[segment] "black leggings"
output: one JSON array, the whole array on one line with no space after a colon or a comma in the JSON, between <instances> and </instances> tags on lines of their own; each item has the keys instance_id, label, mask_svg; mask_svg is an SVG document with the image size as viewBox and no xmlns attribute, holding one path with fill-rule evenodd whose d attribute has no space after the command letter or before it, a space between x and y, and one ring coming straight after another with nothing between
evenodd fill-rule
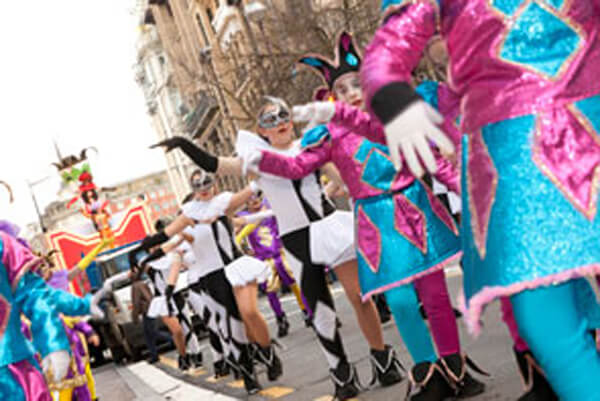
<instances>
[{"instance_id":1,"label":"black leggings","mask_svg":"<svg viewBox=\"0 0 600 401\"><path fill-rule=\"evenodd\" d=\"M285 249L301 263L300 271L293 265L294 275L299 281L301 289L310 308L313 312L313 328L331 369L335 369L340 361L347 361L346 355L336 323L336 314L332 296L327 285L325 272L326 266L314 264L311 260L310 252L309 227L301 229L281 236Z\"/></svg>"}]
</instances>

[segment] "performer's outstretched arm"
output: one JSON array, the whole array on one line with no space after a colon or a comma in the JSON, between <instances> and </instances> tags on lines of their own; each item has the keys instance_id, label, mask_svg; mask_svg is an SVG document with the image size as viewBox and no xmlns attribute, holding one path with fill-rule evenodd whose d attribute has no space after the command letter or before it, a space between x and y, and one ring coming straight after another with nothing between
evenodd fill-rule
<instances>
[{"instance_id":1,"label":"performer's outstretched arm","mask_svg":"<svg viewBox=\"0 0 600 401\"><path fill-rule=\"evenodd\" d=\"M260 171L294 180L302 179L323 166L331 160L331 135L326 126L322 125L314 128L305 133L302 139L302 143L303 151L295 157L291 157L267 151L263 151L259 160L255 160L255 164L249 167Z\"/></svg>"}]
</instances>

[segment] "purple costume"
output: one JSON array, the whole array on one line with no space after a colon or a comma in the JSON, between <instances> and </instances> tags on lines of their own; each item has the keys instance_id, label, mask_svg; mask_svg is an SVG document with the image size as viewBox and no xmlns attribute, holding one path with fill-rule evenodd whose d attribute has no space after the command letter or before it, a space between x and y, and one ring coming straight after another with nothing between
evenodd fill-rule
<instances>
[{"instance_id":1,"label":"purple costume","mask_svg":"<svg viewBox=\"0 0 600 401\"><path fill-rule=\"evenodd\" d=\"M562 400L600 399L600 390L595 382L600 373L600 362L591 339L584 334L591 320L577 297L583 275L596 274L600 271L600 222L597 217L600 157L600 82L596 77L600 64L600 0L384 0L385 20L369 47L363 64L362 77L369 107L386 125L400 114L411 100L405 88L430 38L438 32L445 39L450 57L449 78L451 86L461 99L461 131L467 133L463 139L462 156L464 284L468 324L477 333L483 306L501 296L510 296L519 328Z\"/></svg>"},{"instance_id":2,"label":"purple costume","mask_svg":"<svg viewBox=\"0 0 600 401\"><path fill-rule=\"evenodd\" d=\"M266 292L271 306L276 316L279 317L285 315L277 295L277 289L280 280L284 285L289 287L296 283L284 259L283 245L280 238L276 218L273 216L264 219L259 223L256 229L246 237L254 253L255 257L269 265L272 270L272 274L271 279L267 282L260 283L261 289ZM241 217L251 214L249 211L245 210L238 213ZM267 202L263 201L263 206L268 206ZM303 296L302 302L307 305L306 301Z\"/></svg>"}]
</instances>

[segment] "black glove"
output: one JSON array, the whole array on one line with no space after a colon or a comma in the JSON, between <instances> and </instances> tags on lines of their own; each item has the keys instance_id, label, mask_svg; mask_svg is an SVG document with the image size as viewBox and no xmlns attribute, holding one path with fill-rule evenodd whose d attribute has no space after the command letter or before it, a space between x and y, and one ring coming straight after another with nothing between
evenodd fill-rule
<instances>
[{"instance_id":1,"label":"black glove","mask_svg":"<svg viewBox=\"0 0 600 401\"><path fill-rule=\"evenodd\" d=\"M130 267L130 270L134 271L138 266L138 264L137 255L143 251L145 250L140 246L139 246L131 250L128 254L128 259Z\"/></svg>"},{"instance_id":2,"label":"black glove","mask_svg":"<svg viewBox=\"0 0 600 401\"><path fill-rule=\"evenodd\" d=\"M417 101L422 99L411 86L403 82L394 82L380 88L371 99L371 107L374 113L384 125L392 121L397 116L401 114L408 106Z\"/></svg>"},{"instance_id":3,"label":"black glove","mask_svg":"<svg viewBox=\"0 0 600 401\"><path fill-rule=\"evenodd\" d=\"M215 173L218 168L218 158L195 145L196 144L185 138L176 136L160 142L150 147L151 148L163 147L167 153L173 149L178 148L197 164L200 167L204 170L211 173Z\"/></svg>"},{"instance_id":4,"label":"black glove","mask_svg":"<svg viewBox=\"0 0 600 401\"><path fill-rule=\"evenodd\" d=\"M144 250L148 250L158 245L160 245L168 241L170 239L169 238L164 231L160 231L155 234L147 236L141 243L140 247Z\"/></svg>"},{"instance_id":5,"label":"black glove","mask_svg":"<svg viewBox=\"0 0 600 401\"><path fill-rule=\"evenodd\" d=\"M150 262L156 260L157 260L165 256L165 253L162 248L159 248L141 260L140 265L143 269Z\"/></svg>"},{"instance_id":6,"label":"black glove","mask_svg":"<svg viewBox=\"0 0 600 401\"><path fill-rule=\"evenodd\" d=\"M166 299L168 311L170 316L173 316L174 313L171 300L172 302L174 291L174 285L167 285L165 292Z\"/></svg>"}]
</instances>

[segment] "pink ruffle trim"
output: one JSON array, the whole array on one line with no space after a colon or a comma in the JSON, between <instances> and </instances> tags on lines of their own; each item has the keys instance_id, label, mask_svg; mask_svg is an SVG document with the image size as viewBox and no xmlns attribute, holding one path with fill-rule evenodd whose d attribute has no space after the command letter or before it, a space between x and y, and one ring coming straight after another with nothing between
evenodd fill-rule
<instances>
[{"instance_id":1,"label":"pink ruffle trim","mask_svg":"<svg viewBox=\"0 0 600 401\"><path fill-rule=\"evenodd\" d=\"M421 278L444 268L449 264L461 258L463 253L461 250L441 262L419 273L404 279L387 285L370 291L362 296L362 301L364 302L371 298L374 295L382 293L394 288L396 288L413 282Z\"/></svg>"},{"instance_id":2,"label":"pink ruffle trim","mask_svg":"<svg viewBox=\"0 0 600 401\"><path fill-rule=\"evenodd\" d=\"M499 286L493 287L485 287L471 298L467 309L466 304L466 299L462 290L458 297L459 308L463 314L463 318L470 333L477 338L481 331L481 325L480 318L484 307L489 303L500 297L513 295L523 291L537 288L543 286L558 285L576 278L600 274L600 264L597 263L570 269L562 272L525 282L516 283L506 287Z\"/></svg>"}]
</instances>

